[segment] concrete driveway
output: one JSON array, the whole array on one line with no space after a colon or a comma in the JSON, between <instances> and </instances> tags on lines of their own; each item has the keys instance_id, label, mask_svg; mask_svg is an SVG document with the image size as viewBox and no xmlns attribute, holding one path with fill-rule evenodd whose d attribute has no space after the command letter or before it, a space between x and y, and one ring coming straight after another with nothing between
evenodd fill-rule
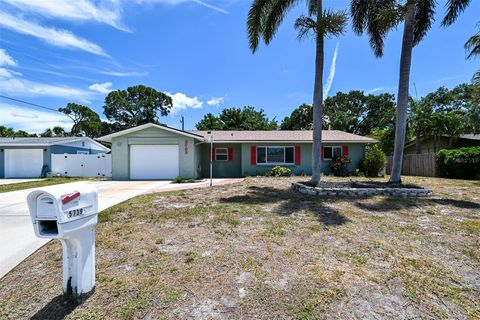
<instances>
[{"instance_id":1,"label":"concrete driveway","mask_svg":"<svg viewBox=\"0 0 480 320\"><path fill-rule=\"evenodd\" d=\"M12 192L0 193L0 278L22 261L50 240L38 238L35 236L30 217L26 200L27 195L34 189L27 189ZM86 183L94 186L98 191L99 211L103 210L134 197L145 193L205 187L210 186L208 181L197 183L171 184L170 181L88 181L64 184L66 189L80 183ZM228 184L240 181L242 179L214 179L214 185Z\"/></svg>"}]
</instances>

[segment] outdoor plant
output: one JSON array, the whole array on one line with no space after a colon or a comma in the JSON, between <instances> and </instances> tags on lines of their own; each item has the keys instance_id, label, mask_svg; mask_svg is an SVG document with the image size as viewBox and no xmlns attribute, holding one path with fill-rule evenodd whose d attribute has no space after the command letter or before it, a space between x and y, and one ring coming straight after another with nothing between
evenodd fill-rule
<instances>
[{"instance_id":1,"label":"outdoor plant","mask_svg":"<svg viewBox=\"0 0 480 320\"><path fill-rule=\"evenodd\" d=\"M329 165L331 169L334 176L336 176L345 177L349 175L349 171L348 168L351 162L351 159L347 156L343 156L341 157L337 157L332 160Z\"/></svg>"},{"instance_id":2,"label":"outdoor plant","mask_svg":"<svg viewBox=\"0 0 480 320\"><path fill-rule=\"evenodd\" d=\"M271 177L282 177L291 176L292 174L291 170L289 168L281 166L274 166L270 171L266 172L266 174L264 175Z\"/></svg>"},{"instance_id":3,"label":"outdoor plant","mask_svg":"<svg viewBox=\"0 0 480 320\"><path fill-rule=\"evenodd\" d=\"M185 182L185 178L182 176L177 176L177 177L173 179L172 183L183 183Z\"/></svg>"},{"instance_id":4,"label":"outdoor plant","mask_svg":"<svg viewBox=\"0 0 480 320\"><path fill-rule=\"evenodd\" d=\"M453 149L446 149L440 150L437 154L437 165L440 176L450 178L475 179L480 179L480 147L463 147L465 148Z\"/></svg>"},{"instance_id":5,"label":"outdoor plant","mask_svg":"<svg viewBox=\"0 0 480 320\"><path fill-rule=\"evenodd\" d=\"M366 145L365 157L362 162L363 170L366 176L371 177L377 177L382 169L384 168L386 160L386 156L379 146L376 144Z\"/></svg>"}]
</instances>

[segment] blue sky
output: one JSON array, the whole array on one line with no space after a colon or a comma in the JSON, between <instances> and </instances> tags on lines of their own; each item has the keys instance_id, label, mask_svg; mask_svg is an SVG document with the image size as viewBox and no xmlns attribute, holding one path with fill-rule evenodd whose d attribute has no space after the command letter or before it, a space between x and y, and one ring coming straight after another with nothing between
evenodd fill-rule
<instances>
[{"instance_id":1,"label":"blue sky","mask_svg":"<svg viewBox=\"0 0 480 320\"><path fill-rule=\"evenodd\" d=\"M293 25L295 18L306 11L301 4L288 15L273 42L268 46L262 45L254 55L249 51L245 28L246 15L251 2L247 0L115 0L108 1L66 0L1 0L0 13L0 94L55 108L61 107L70 102L83 103L102 115L104 97L111 90L124 89L132 85L143 84L172 95L175 107L171 115L161 118L162 122L178 128L181 114L185 117L187 129L193 129L196 122L209 112L217 113L226 107L240 107L249 105L264 109L269 116L280 120L301 103L311 103L314 71L314 47L313 38L298 42ZM354 35L349 24L345 35L326 41L325 74L323 79L332 78L329 94L357 89L375 93L388 92L396 93L402 26L388 35L383 59L375 58L366 38ZM411 76L413 94L413 82L420 97L442 85L449 87L468 81L479 66L479 61L466 61L463 45L467 38L477 32L476 24L480 19L480 0L474 0L451 28L442 28L436 23L422 43L414 49ZM0 98L0 124L33 132L39 132L55 125L70 127L69 119L62 115ZM348 9L349 0L326 0L324 6L336 9ZM437 20L443 15L445 2L439 0Z\"/></svg>"}]
</instances>

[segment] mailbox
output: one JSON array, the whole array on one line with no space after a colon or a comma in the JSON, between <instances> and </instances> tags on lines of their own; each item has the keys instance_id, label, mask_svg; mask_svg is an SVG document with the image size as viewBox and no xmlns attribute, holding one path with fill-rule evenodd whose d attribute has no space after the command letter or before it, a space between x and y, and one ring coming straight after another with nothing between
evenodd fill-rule
<instances>
[{"instance_id":1,"label":"mailbox","mask_svg":"<svg viewBox=\"0 0 480 320\"><path fill-rule=\"evenodd\" d=\"M98 219L98 196L95 188L85 183L52 186L32 191L27 197L28 205L34 230L37 236L43 238L59 239L62 243L63 253L63 289L65 293L78 297L93 290L95 283L95 229Z\"/></svg>"}]
</instances>

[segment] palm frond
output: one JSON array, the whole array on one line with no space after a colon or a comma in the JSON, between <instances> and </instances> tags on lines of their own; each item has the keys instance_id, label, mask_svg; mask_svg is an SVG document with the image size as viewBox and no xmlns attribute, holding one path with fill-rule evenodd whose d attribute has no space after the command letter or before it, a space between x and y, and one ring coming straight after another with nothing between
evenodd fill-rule
<instances>
[{"instance_id":1,"label":"palm frond","mask_svg":"<svg viewBox=\"0 0 480 320\"><path fill-rule=\"evenodd\" d=\"M472 79L472 83L476 84L476 85L480 86L480 70L478 70L474 75Z\"/></svg>"},{"instance_id":2,"label":"palm frond","mask_svg":"<svg viewBox=\"0 0 480 320\"><path fill-rule=\"evenodd\" d=\"M269 7L271 4L272 0L257 0L253 1L248 13L247 22L247 31L250 49L254 52L257 50L261 36L262 36L264 27L265 20Z\"/></svg>"},{"instance_id":3,"label":"palm frond","mask_svg":"<svg viewBox=\"0 0 480 320\"><path fill-rule=\"evenodd\" d=\"M295 28L298 32L298 40L302 40L310 35L312 35L316 33L316 28L317 26L316 21L309 17L303 15L296 19L294 26Z\"/></svg>"},{"instance_id":4,"label":"palm frond","mask_svg":"<svg viewBox=\"0 0 480 320\"><path fill-rule=\"evenodd\" d=\"M363 34L363 33L367 26L368 18L368 14L370 13L369 6L370 1L366 0L352 0L350 9L352 18L352 25L354 32L359 35Z\"/></svg>"},{"instance_id":5,"label":"palm frond","mask_svg":"<svg viewBox=\"0 0 480 320\"><path fill-rule=\"evenodd\" d=\"M307 0L307 5L308 15L311 16L316 16L317 10L317 0ZM320 1L322 0L318 0Z\"/></svg>"},{"instance_id":6,"label":"palm frond","mask_svg":"<svg viewBox=\"0 0 480 320\"><path fill-rule=\"evenodd\" d=\"M442 21L442 26L449 26L454 23L460 13L464 11L469 4L470 4L471 0L448 0L447 5L446 3L447 11L447 12L445 16Z\"/></svg>"},{"instance_id":7,"label":"palm frond","mask_svg":"<svg viewBox=\"0 0 480 320\"><path fill-rule=\"evenodd\" d=\"M269 7L269 11L266 17L263 32L263 37L266 44L269 44L275 35L281 23L290 9L301 0L271 0L271 6Z\"/></svg>"},{"instance_id":8,"label":"palm frond","mask_svg":"<svg viewBox=\"0 0 480 320\"><path fill-rule=\"evenodd\" d=\"M480 56L480 32L475 35L469 38L467 42L466 42L464 46L466 51L469 52L467 58L468 59L469 59L475 56Z\"/></svg>"},{"instance_id":9,"label":"palm frond","mask_svg":"<svg viewBox=\"0 0 480 320\"><path fill-rule=\"evenodd\" d=\"M324 10L321 19L318 19L317 24L318 22L318 28L319 32L321 32L324 37L328 38L338 36L344 33L347 22L347 12L341 11L335 12L331 10Z\"/></svg>"},{"instance_id":10,"label":"palm frond","mask_svg":"<svg viewBox=\"0 0 480 320\"><path fill-rule=\"evenodd\" d=\"M436 6L435 0L417 0L415 4L415 10L416 8L415 16L414 39L414 46L418 44L424 37L427 33L431 27L435 20L434 16L435 12L435 4Z\"/></svg>"}]
</instances>

